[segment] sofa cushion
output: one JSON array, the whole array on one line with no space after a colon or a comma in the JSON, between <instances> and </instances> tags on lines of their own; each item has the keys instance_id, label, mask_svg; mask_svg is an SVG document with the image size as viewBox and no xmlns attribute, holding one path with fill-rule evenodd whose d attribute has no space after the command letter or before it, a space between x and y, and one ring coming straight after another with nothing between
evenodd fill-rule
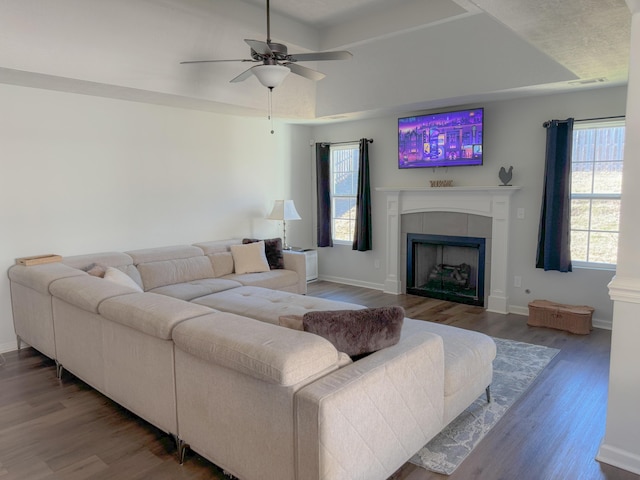
<instances>
[{"instance_id":1,"label":"sofa cushion","mask_svg":"<svg viewBox=\"0 0 640 480\"><path fill-rule=\"evenodd\" d=\"M218 240L196 243L193 245L202 249L205 255L210 255L216 253L230 252L230 246L240 244L242 243L240 239L227 239L225 240Z\"/></svg>"},{"instance_id":2,"label":"sofa cushion","mask_svg":"<svg viewBox=\"0 0 640 480\"><path fill-rule=\"evenodd\" d=\"M361 309L365 307L359 305L313 297L258 287L244 286L209 295L193 300L195 302L216 309L234 313L277 325L279 321L279 317L283 315L302 315L307 312L318 310L338 310ZM281 271L272 271L276 273Z\"/></svg>"},{"instance_id":3,"label":"sofa cushion","mask_svg":"<svg viewBox=\"0 0 640 480\"><path fill-rule=\"evenodd\" d=\"M116 267L121 268L128 265L133 265L133 260L129 255L119 252L101 252L103 253L86 254L82 255L68 256L63 257L62 263L86 271L92 266L97 264L106 267Z\"/></svg>"},{"instance_id":4,"label":"sofa cushion","mask_svg":"<svg viewBox=\"0 0 640 480\"><path fill-rule=\"evenodd\" d=\"M341 352L345 353L351 357L359 357L396 344L400 338L404 317L404 308L396 306L377 307L358 310L319 311L303 314L303 327L305 331L319 335L328 340Z\"/></svg>"},{"instance_id":5,"label":"sofa cushion","mask_svg":"<svg viewBox=\"0 0 640 480\"><path fill-rule=\"evenodd\" d=\"M239 282L231 280L212 278L196 280L190 282L180 283L172 285L168 285L149 290L150 292L165 295L187 301L203 296L241 286Z\"/></svg>"},{"instance_id":6,"label":"sofa cushion","mask_svg":"<svg viewBox=\"0 0 640 480\"><path fill-rule=\"evenodd\" d=\"M256 273L234 274L226 275L224 279L235 281L247 286L261 287L278 290L297 285L298 279L298 275L296 272L288 270L268 270L270 271Z\"/></svg>"},{"instance_id":7,"label":"sofa cushion","mask_svg":"<svg viewBox=\"0 0 640 480\"><path fill-rule=\"evenodd\" d=\"M135 291L142 292L142 288L128 275L122 271L114 267L107 267L107 268L103 277L105 280L130 288Z\"/></svg>"},{"instance_id":8,"label":"sofa cushion","mask_svg":"<svg viewBox=\"0 0 640 480\"><path fill-rule=\"evenodd\" d=\"M173 340L178 348L192 355L268 382L287 386L296 384L333 366L337 367L342 360L334 347L324 339L298 331L284 329L248 318L228 313L219 312L183 322L173 330Z\"/></svg>"},{"instance_id":9,"label":"sofa cushion","mask_svg":"<svg viewBox=\"0 0 640 480\"><path fill-rule=\"evenodd\" d=\"M265 253L270 269L284 269L284 264L282 240L281 238L273 238L271 239L264 239L265 249ZM244 238L242 242L245 244L259 242L259 239Z\"/></svg>"},{"instance_id":10,"label":"sofa cushion","mask_svg":"<svg viewBox=\"0 0 640 480\"><path fill-rule=\"evenodd\" d=\"M98 307L99 313L109 320L125 325L152 336L166 340L170 339L174 327L184 320L211 313L211 309L203 306L162 295L146 292L144 293L135 293L111 298L104 301Z\"/></svg>"},{"instance_id":11,"label":"sofa cushion","mask_svg":"<svg viewBox=\"0 0 640 480\"><path fill-rule=\"evenodd\" d=\"M234 264L233 257L231 252L219 252L208 255L212 265L214 272L215 277L222 277L226 275L232 274L234 271Z\"/></svg>"},{"instance_id":12,"label":"sofa cushion","mask_svg":"<svg viewBox=\"0 0 640 480\"><path fill-rule=\"evenodd\" d=\"M278 324L283 327L302 331L304 330L303 323L303 315L283 315L278 317Z\"/></svg>"},{"instance_id":13,"label":"sofa cushion","mask_svg":"<svg viewBox=\"0 0 640 480\"><path fill-rule=\"evenodd\" d=\"M109 298L139 292L130 286L125 286L115 282L109 282L97 277L83 275L60 279L55 281L50 285L49 289L52 295L64 301L81 309L94 313L98 313L98 307L101 302Z\"/></svg>"},{"instance_id":14,"label":"sofa cushion","mask_svg":"<svg viewBox=\"0 0 640 480\"><path fill-rule=\"evenodd\" d=\"M203 256L204 252L198 247L190 245L179 245L173 246L159 247L135 250L126 252L132 259L133 264L138 265L138 264L169 260L184 259L199 256Z\"/></svg>"},{"instance_id":15,"label":"sofa cushion","mask_svg":"<svg viewBox=\"0 0 640 480\"><path fill-rule=\"evenodd\" d=\"M230 247L234 262L234 270L236 274L263 272L268 272L270 269L266 258L264 242L260 241L254 243L238 245L233 245Z\"/></svg>"},{"instance_id":16,"label":"sofa cushion","mask_svg":"<svg viewBox=\"0 0 640 480\"><path fill-rule=\"evenodd\" d=\"M209 278L214 278L214 273L213 268L208 257L202 255L189 258L158 261L138 264L138 268L146 291L159 287Z\"/></svg>"}]
</instances>

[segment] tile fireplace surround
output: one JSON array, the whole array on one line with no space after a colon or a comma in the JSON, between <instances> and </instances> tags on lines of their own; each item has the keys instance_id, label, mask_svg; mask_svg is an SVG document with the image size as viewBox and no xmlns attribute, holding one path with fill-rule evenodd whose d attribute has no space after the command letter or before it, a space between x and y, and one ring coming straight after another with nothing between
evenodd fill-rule
<instances>
[{"instance_id":1,"label":"tile fireplace surround","mask_svg":"<svg viewBox=\"0 0 640 480\"><path fill-rule=\"evenodd\" d=\"M510 202L511 195L521 188L512 186L479 187L448 187L438 188L422 187L404 188L382 187L375 189L386 194L386 215L387 221L385 293L399 294L404 292L403 286L401 256L402 237L401 228L401 214L427 212L449 212L464 213L489 217L492 219L491 263L487 268L491 270L487 310L504 314L508 313L508 302L507 291Z\"/></svg>"}]
</instances>

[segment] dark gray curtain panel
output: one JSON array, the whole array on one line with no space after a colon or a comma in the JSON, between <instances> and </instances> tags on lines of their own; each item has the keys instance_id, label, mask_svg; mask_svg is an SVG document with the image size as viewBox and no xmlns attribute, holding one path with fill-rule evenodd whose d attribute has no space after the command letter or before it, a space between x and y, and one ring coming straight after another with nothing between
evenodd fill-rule
<instances>
[{"instance_id":1,"label":"dark gray curtain panel","mask_svg":"<svg viewBox=\"0 0 640 480\"><path fill-rule=\"evenodd\" d=\"M332 239L331 218L331 205L330 186L331 182L330 173L330 145L316 142L316 172L317 194L317 241L318 247L333 247Z\"/></svg>"},{"instance_id":2,"label":"dark gray curtain panel","mask_svg":"<svg viewBox=\"0 0 640 480\"><path fill-rule=\"evenodd\" d=\"M358 185L356 203L356 213L354 239L352 249L359 251L367 251L372 249L371 201L370 184L369 159L369 154L368 150L369 140L364 138L359 141L359 168Z\"/></svg>"},{"instance_id":3,"label":"dark gray curtain panel","mask_svg":"<svg viewBox=\"0 0 640 480\"><path fill-rule=\"evenodd\" d=\"M570 118L566 120L552 120L544 124L547 130L545 176L539 228L538 244L536 260L536 268L566 272L572 271L570 252L571 170L572 136L574 119Z\"/></svg>"}]
</instances>

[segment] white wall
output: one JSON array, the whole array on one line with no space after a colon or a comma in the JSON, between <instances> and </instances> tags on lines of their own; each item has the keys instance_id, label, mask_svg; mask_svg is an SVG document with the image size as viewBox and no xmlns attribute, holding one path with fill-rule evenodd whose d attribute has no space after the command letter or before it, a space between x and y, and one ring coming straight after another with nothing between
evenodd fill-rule
<instances>
[{"instance_id":1,"label":"white wall","mask_svg":"<svg viewBox=\"0 0 640 480\"><path fill-rule=\"evenodd\" d=\"M518 100L500 101L476 105L485 107L485 164L481 167L458 167L446 169L397 170L397 116L358 121L315 127L312 135L316 141L343 141L371 137L375 141L370 146L373 214L373 250L365 253L353 252L350 247L341 246L319 249L319 274L323 278L382 289L385 269L385 194L376 191L375 187L392 187L427 186L432 179L452 179L457 186L499 185L498 171L501 166L514 166L512 183L522 187L512 198L511 242L509 256L510 286L514 275L522 276L522 288L510 287L508 293L511 310L525 314L529 300L540 298L567 303L593 305L596 309L593 320L610 324L612 316L612 302L608 297L607 286L615 272L577 269L572 273L546 272L535 268L535 262L539 217L543 180L546 130L541 126L544 121L555 118L587 118L625 114L626 88L618 87L576 93L541 96ZM516 219L516 208L525 208L525 219ZM380 268L375 268L376 261L380 263Z\"/></svg>"},{"instance_id":2,"label":"white wall","mask_svg":"<svg viewBox=\"0 0 640 480\"><path fill-rule=\"evenodd\" d=\"M303 219L288 226L288 240L293 245L311 245L310 199L307 188L309 175L309 127L276 124L276 134L271 136L269 122L265 119L245 118L0 84L0 226L0 270L7 271L17 257L48 253L71 255L103 251L116 251L244 236L281 236L281 224L263 219L277 198L293 198ZM8 276L0 276L0 351L15 349Z\"/></svg>"}]
</instances>

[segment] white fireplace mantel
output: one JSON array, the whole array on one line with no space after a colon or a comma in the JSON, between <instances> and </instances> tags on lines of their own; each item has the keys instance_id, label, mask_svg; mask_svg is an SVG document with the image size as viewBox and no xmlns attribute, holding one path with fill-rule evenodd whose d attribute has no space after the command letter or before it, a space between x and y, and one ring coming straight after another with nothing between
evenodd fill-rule
<instances>
[{"instance_id":1,"label":"white fireplace mantel","mask_svg":"<svg viewBox=\"0 0 640 480\"><path fill-rule=\"evenodd\" d=\"M491 274L487 310L499 313L508 313L507 285L510 207L510 196L521 187L514 186L476 186L474 187L444 187L440 188L426 187L401 188L381 187L375 189L386 194L387 239L386 244L386 274L384 292L398 294L403 293L401 274L401 215L422 212L457 212L492 217Z\"/></svg>"}]
</instances>

